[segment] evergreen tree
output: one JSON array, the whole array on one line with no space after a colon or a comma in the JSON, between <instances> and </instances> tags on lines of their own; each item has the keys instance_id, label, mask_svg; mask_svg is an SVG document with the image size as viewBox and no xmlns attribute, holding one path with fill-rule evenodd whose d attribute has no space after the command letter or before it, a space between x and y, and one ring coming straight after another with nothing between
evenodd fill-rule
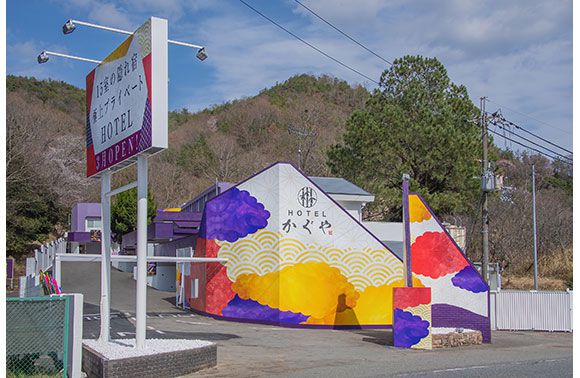
<instances>
[{"instance_id":1,"label":"evergreen tree","mask_svg":"<svg viewBox=\"0 0 580 378\"><path fill-rule=\"evenodd\" d=\"M423 195L435 212L442 214L470 212L477 204L481 160L480 129L469 120L477 119L479 112L470 99L465 87L451 82L445 68L437 59L418 56L406 56L395 61L392 67L384 71L380 79L381 87L374 91L363 109L353 112L348 120L342 142L329 150L328 163L333 173L344 177L367 189L377 197L368 209L374 218L386 220L401 220L401 182L403 173L411 174L410 189Z\"/></svg>"},{"instance_id":2,"label":"evergreen tree","mask_svg":"<svg viewBox=\"0 0 580 378\"><path fill-rule=\"evenodd\" d=\"M120 242L124 234L136 230L137 214L137 189L135 188L120 193L115 197L111 207L111 230L115 240ZM151 223L156 214L156 209L153 197L150 191L148 192L147 209L147 224Z\"/></svg>"}]
</instances>

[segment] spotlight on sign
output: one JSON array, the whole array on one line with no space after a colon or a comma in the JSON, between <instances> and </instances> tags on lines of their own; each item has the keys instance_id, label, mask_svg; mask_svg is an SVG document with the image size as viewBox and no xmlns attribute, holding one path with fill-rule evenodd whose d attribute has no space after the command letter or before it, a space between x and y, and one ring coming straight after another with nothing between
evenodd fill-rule
<instances>
[{"instance_id":1,"label":"spotlight on sign","mask_svg":"<svg viewBox=\"0 0 580 378\"><path fill-rule=\"evenodd\" d=\"M48 54L44 51L43 51L38 55L37 60L39 64L46 63L49 59L49 58Z\"/></svg>"},{"instance_id":2,"label":"spotlight on sign","mask_svg":"<svg viewBox=\"0 0 580 378\"><path fill-rule=\"evenodd\" d=\"M73 21L69 19L63 26L62 28L64 35L69 34L73 32L75 30L76 26Z\"/></svg>"},{"instance_id":3,"label":"spotlight on sign","mask_svg":"<svg viewBox=\"0 0 580 378\"><path fill-rule=\"evenodd\" d=\"M199 49L196 55L196 56L200 61L204 61L207 57L207 53L205 51L205 47L201 47L203 48Z\"/></svg>"}]
</instances>

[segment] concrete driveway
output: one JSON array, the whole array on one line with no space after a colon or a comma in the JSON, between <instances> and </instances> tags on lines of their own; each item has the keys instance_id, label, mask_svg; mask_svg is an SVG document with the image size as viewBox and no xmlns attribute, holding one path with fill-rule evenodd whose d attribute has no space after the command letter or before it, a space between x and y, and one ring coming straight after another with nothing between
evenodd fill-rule
<instances>
[{"instance_id":1,"label":"concrete driveway","mask_svg":"<svg viewBox=\"0 0 580 378\"><path fill-rule=\"evenodd\" d=\"M190 375L204 377L245 377L268 376L317 377L381 377L385 376L414 377L446 376L457 377L567 377L572 376L572 333L516 332L493 332L491 345L487 345L427 351L392 348L392 332L388 330L331 330L297 329L221 321L179 310L172 305L174 294L148 289L147 338L178 338L211 340L218 344L218 366ZM98 305L99 301L99 263L65 263L63 267L63 288L69 292L82 292L85 296L85 311L84 338L97 338L99 333ZM134 338L135 283L130 275L112 269L112 307L111 334L113 338Z\"/></svg>"}]
</instances>

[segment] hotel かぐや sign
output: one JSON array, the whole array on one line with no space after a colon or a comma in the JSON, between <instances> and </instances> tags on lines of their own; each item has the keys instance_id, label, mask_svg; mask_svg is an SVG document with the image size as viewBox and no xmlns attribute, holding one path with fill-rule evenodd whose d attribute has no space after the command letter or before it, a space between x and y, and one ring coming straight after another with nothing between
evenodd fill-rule
<instances>
[{"instance_id":1,"label":"hotel \u304b\u3050\u3084 sign","mask_svg":"<svg viewBox=\"0 0 580 378\"><path fill-rule=\"evenodd\" d=\"M167 21L153 17L146 22L119 46L92 71L86 76L86 99L87 103L86 126L87 161L87 177L98 175L102 171L108 169L118 170L133 163L139 154L152 154L167 148L168 135L167 126L168 109L167 98Z\"/></svg>"}]
</instances>

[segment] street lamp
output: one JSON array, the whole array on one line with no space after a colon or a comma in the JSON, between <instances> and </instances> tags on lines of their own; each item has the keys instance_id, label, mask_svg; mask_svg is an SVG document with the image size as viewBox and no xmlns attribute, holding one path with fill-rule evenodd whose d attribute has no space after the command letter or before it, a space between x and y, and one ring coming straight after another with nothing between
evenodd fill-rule
<instances>
[{"instance_id":1,"label":"street lamp","mask_svg":"<svg viewBox=\"0 0 580 378\"><path fill-rule=\"evenodd\" d=\"M49 57L45 50L43 51L38 55L37 60L39 64L41 64L46 63L49 59Z\"/></svg>"},{"instance_id":2,"label":"street lamp","mask_svg":"<svg viewBox=\"0 0 580 378\"><path fill-rule=\"evenodd\" d=\"M133 32L128 31L116 28L109 27L77 20L70 19L65 22L62 28L64 34L66 35L71 33L75 30L77 25L81 25L94 28L118 33L132 36ZM205 50L204 46L173 40L168 39L168 43L172 44L177 45L198 49L196 56L200 61L204 61L208 56Z\"/></svg>"},{"instance_id":3,"label":"street lamp","mask_svg":"<svg viewBox=\"0 0 580 378\"><path fill-rule=\"evenodd\" d=\"M41 64L46 63L49 59L49 55L56 56L76 60L93 63L98 64L102 63L100 62L102 61L92 59L75 56L66 54L49 51L44 50L40 53L37 58L38 63Z\"/></svg>"},{"instance_id":4,"label":"street lamp","mask_svg":"<svg viewBox=\"0 0 580 378\"><path fill-rule=\"evenodd\" d=\"M69 34L73 32L75 30L76 26L73 21L69 19L63 26L62 28L64 35Z\"/></svg>"},{"instance_id":5,"label":"street lamp","mask_svg":"<svg viewBox=\"0 0 580 378\"><path fill-rule=\"evenodd\" d=\"M205 51L205 47L201 47L203 48L199 49L196 55L196 56L200 61L204 61L207 57L207 53Z\"/></svg>"}]
</instances>

